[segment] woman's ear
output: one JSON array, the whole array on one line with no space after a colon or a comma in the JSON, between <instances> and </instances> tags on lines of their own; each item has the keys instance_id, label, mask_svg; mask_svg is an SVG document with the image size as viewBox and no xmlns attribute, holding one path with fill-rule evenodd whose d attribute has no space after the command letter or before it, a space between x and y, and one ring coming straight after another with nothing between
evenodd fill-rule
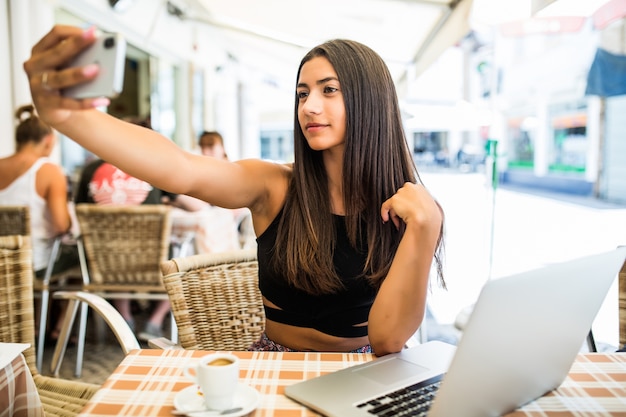
<instances>
[{"instance_id":1,"label":"woman's ear","mask_svg":"<svg viewBox=\"0 0 626 417\"><path fill-rule=\"evenodd\" d=\"M44 152L48 155L52 152L56 143L56 135L53 131L52 133L48 134L43 137L42 142Z\"/></svg>"}]
</instances>

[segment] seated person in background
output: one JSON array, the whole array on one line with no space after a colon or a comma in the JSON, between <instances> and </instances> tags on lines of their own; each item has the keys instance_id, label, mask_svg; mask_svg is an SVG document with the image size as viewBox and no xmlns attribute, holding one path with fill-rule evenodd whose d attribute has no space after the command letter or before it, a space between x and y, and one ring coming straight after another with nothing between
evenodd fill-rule
<instances>
[{"instance_id":1,"label":"seated person in background","mask_svg":"<svg viewBox=\"0 0 626 417\"><path fill-rule=\"evenodd\" d=\"M131 176L114 166L98 158L86 165L83 169L74 199L75 204L88 203L103 205L126 205L159 204L167 203L185 210L193 211L202 208L204 203L191 197L167 193L152 186L148 183ZM137 335L139 339L145 341L162 336L162 327L164 318L170 311L170 304L168 300L161 300L151 314L142 332ZM131 299L117 299L112 302L130 326L135 331L135 324L131 309Z\"/></svg>"},{"instance_id":2,"label":"seated person in background","mask_svg":"<svg viewBox=\"0 0 626 417\"><path fill-rule=\"evenodd\" d=\"M239 242L240 247L244 249L256 248L256 237L253 226L250 210L246 208L231 210L233 216L237 225ZM198 145L202 155L214 157L214 158L228 160L228 157L224 147L224 141L222 135L216 131L203 131L198 138ZM209 247L211 245L204 245Z\"/></svg>"},{"instance_id":3,"label":"seated person in background","mask_svg":"<svg viewBox=\"0 0 626 417\"><path fill-rule=\"evenodd\" d=\"M0 205L28 206L30 211L30 223L33 257L33 268L38 279L43 278L51 253L55 237L70 231L71 221L67 198L68 186L63 169L48 158L56 143L56 133L36 115L32 105L26 105L19 108L16 113L18 124L15 134L16 153L0 160ZM75 247L62 245L60 254L54 266L53 273L60 273L78 265L78 257ZM57 322L50 334L51 340L57 340L65 311L65 303L63 303Z\"/></svg>"}]
</instances>

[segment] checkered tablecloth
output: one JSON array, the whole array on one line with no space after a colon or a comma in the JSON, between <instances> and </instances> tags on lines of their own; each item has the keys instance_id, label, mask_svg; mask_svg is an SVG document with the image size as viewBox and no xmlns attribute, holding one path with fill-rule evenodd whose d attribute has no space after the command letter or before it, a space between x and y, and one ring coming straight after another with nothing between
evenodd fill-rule
<instances>
[{"instance_id":1,"label":"checkered tablecloth","mask_svg":"<svg viewBox=\"0 0 626 417\"><path fill-rule=\"evenodd\" d=\"M139 350L131 352L109 378L79 416L85 417L108 416L171 416L175 394L193 384L182 374L184 365L210 352L179 350ZM513 417L530 416L554 417L575 416L626 416L626 354L586 354L578 357L568 377L559 389L509 415ZM240 358L241 381L259 390L261 397L259 407L249 416L258 417L301 417L318 415L284 396L284 386L373 359L371 354L323 353L233 352Z\"/></svg>"},{"instance_id":2,"label":"checkered tablecloth","mask_svg":"<svg viewBox=\"0 0 626 417\"><path fill-rule=\"evenodd\" d=\"M559 388L549 393L516 411L507 415L507 417L555 417L574 416L581 417L585 416L604 417L626 417L626 353L616 353L608 354L594 353L590 354L578 355L567 377Z\"/></svg>"},{"instance_id":3,"label":"checkered tablecloth","mask_svg":"<svg viewBox=\"0 0 626 417\"><path fill-rule=\"evenodd\" d=\"M0 371L0 417L44 417L44 412L40 398L37 389L30 371L22 354L20 354L4 367Z\"/></svg>"}]
</instances>

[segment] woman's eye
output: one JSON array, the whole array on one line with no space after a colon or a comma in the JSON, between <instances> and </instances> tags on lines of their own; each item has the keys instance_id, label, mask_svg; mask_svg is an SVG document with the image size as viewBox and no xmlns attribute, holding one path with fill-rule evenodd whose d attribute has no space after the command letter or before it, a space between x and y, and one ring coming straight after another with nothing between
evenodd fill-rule
<instances>
[{"instance_id":1,"label":"woman's eye","mask_svg":"<svg viewBox=\"0 0 626 417\"><path fill-rule=\"evenodd\" d=\"M338 89L338 88L330 86L326 86L325 88L324 86L324 93L329 94L329 93L333 93L339 90Z\"/></svg>"},{"instance_id":2,"label":"woman's eye","mask_svg":"<svg viewBox=\"0 0 626 417\"><path fill-rule=\"evenodd\" d=\"M303 99L307 97L308 96L308 92L304 91L301 91L296 93L298 99Z\"/></svg>"}]
</instances>

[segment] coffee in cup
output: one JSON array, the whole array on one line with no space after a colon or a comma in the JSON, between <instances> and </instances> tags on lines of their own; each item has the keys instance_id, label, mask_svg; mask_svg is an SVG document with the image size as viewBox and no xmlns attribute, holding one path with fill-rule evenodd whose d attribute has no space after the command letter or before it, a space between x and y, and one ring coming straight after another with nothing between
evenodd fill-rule
<instances>
[{"instance_id":1,"label":"coffee in cup","mask_svg":"<svg viewBox=\"0 0 626 417\"><path fill-rule=\"evenodd\" d=\"M229 358L225 358L219 357L221 358L217 358L208 363L209 366L227 366L232 364L233 362Z\"/></svg>"},{"instance_id":2,"label":"coffee in cup","mask_svg":"<svg viewBox=\"0 0 626 417\"><path fill-rule=\"evenodd\" d=\"M185 375L192 379L199 387L202 392L207 409L214 410L224 410L234 407L234 400L239 378L239 360L237 356L227 353L215 353L204 356L197 361L186 366L184 370Z\"/></svg>"}]
</instances>

